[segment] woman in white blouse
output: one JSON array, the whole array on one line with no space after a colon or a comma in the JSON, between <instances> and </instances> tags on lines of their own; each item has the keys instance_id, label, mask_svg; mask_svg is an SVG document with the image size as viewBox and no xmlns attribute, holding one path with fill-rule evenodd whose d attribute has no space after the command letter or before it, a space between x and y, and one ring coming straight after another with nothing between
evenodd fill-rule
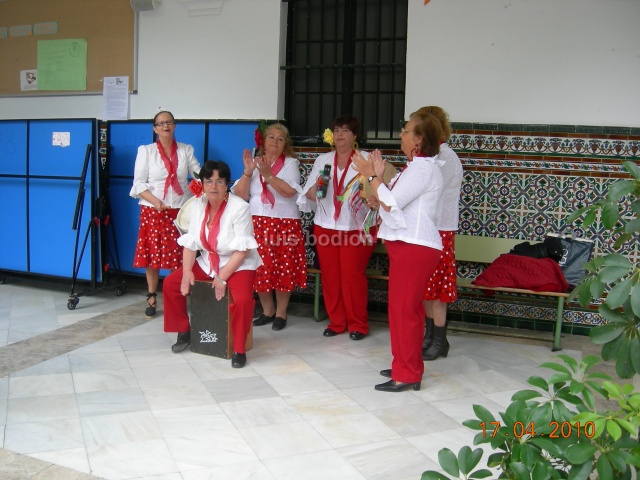
<instances>
[{"instance_id":1,"label":"woman in white blouse","mask_svg":"<svg viewBox=\"0 0 640 480\"><path fill-rule=\"evenodd\" d=\"M358 172L367 177L380 204L380 216L382 220L378 236L384 239L389 258L389 279L388 312L392 357L392 368L380 371L381 375L391 377L390 381L375 386L376 391L399 392L409 388L420 389L424 366L421 354L425 313L423 298L427 283L439 262L442 245L436 222L437 203L442 189L442 178L437 161L441 136L440 122L432 115L415 112L401 132L401 148L409 163L387 186L383 183L382 177L386 163L378 150L370 154L369 160L359 155L354 156L354 167Z\"/></svg>"},{"instance_id":2,"label":"woman in white blouse","mask_svg":"<svg viewBox=\"0 0 640 480\"><path fill-rule=\"evenodd\" d=\"M321 280L325 306L329 319L329 324L322 334L326 337L332 337L349 331L350 340L362 340L369 333L368 310L368 288L366 274L366 267L375 246L370 237L363 232L363 223L370 208L360 200L359 193L345 201L345 194L348 194L358 172L349 167L355 154L367 157L367 153L358 151L357 139L359 135L360 124L358 119L349 115L343 115L334 120L332 127L335 150L318 156L298 201L302 211L315 211L314 222L314 238L321 271ZM317 196L319 176L326 166L331 170L325 195ZM371 227L370 234L375 235L376 227Z\"/></svg>"},{"instance_id":3,"label":"woman in white blouse","mask_svg":"<svg viewBox=\"0 0 640 480\"><path fill-rule=\"evenodd\" d=\"M255 239L249 206L244 200L228 192L230 177L229 167L223 162L206 161L200 172L203 194L194 200L190 206L188 231L178 239L178 243L184 247L182 267L170 274L163 282L164 310L164 331L169 332L178 332L177 341L172 347L174 354L183 351L190 345L190 328L186 299L195 280L213 280L212 286L219 301L228 287L233 299L229 306L234 341L231 367L240 368L246 364L246 340L250 331L255 302L253 295L253 284L256 270L262 263L257 251L258 244ZM202 254L196 258L197 250Z\"/></svg>"},{"instance_id":4,"label":"woman in white blouse","mask_svg":"<svg viewBox=\"0 0 640 480\"><path fill-rule=\"evenodd\" d=\"M232 192L250 203L255 235L259 245L258 251L264 263L256 272L254 290L258 293L263 312L260 317L253 321L253 326L262 326L272 322L272 330L277 331L284 329L287 322L287 310L291 293L297 287L306 288L306 254L299 210L296 201L297 196L301 191L299 162L292 146L292 142L287 129L284 125L277 123L268 126L265 131L263 142L256 158L252 158L250 151L246 148L243 155L244 171L232 188Z\"/></svg>"},{"instance_id":5,"label":"woman in white blouse","mask_svg":"<svg viewBox=\"0 0 640 480\"><path fill-rule=\"evenodd\" d=\"M153 119L153 130L157 139L155 143L139 147L135 163L133 187L130 192L130 196L139 200L140 208L140 225L133 266L137 268L145 268L148 287L146 317L154 317L156 313L156 292L159 280L159 269L175 270L181 265L182 249L177 242L179 233L173 223L180 209L191 196L187 186L187 176L199 173L200 165L194 155L193 146L177 142L174 138L176 124L173 114L167 111L160 111Z\"/></svg>"}]
</instances>

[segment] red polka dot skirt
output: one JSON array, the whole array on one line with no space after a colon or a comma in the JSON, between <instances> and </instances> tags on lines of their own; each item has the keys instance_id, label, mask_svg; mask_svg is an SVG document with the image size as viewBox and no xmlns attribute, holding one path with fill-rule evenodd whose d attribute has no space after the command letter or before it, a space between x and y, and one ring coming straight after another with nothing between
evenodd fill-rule
<instances>
[{"instance_id":1,"label":"red polka dot skirt","mask_svg":"<svg viewBox=\"0 0 640 480\"><path fill-rule=\"evenodd\" d=\"M255 292L269 292L273 290L285 292L291 292L297 287L306 288L307 273L306 268L306 254L301 223L300 219L275 218L260 216L253 216L254 233L259 246L258 251L264 264L256 270L254 286Z\"/></svg>"},{"instance_id":2,"label":"red polka dot skirt","mask_svg":"<svg viewBox=\"0 0 640 480\"><path fill-rule=\"evenodd\" d=\"M175 270L181 266L183 247L178 245L177 240L181 235L173 223L180 209L169 209L158 212L153 207L141 206L139 233L135 252L133 266L137 268L147 268Z\"/></svg>"},{"instance_id":3,"label":"red polka dot skirt","mask_svg":"<svg viewBox=\"0 0 640 480\"><path fill-rule=\"evenodd\" d=\"M426 291L424 296L424 300L439 300L445 303L451 303L457 301L457 290L456 283L457 273L454 244L455 240L455 232L451 231L440 231L441 238L443 245L440 261L434 273L428 282Z\"/></svg>"}]
</instances>

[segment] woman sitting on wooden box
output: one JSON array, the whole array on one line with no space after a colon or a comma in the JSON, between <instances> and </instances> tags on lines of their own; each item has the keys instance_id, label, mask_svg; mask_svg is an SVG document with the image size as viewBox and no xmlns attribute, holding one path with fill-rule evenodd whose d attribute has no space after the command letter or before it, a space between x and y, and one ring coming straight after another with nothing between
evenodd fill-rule
<instances>
[{"instance_id":1,"label":"woman sitting on wooden box","mask_svg":"<svg viewBox=\"0 0 640 480\"><path fill-rule=\"evenodd\" d=\"M164 331L169 332L178 332L177 341L172 347L174 354L184 351L190 345L190 328L186 298L195 280L209 280L213 278L212 287L218 300L223 298L228 287L233 299L229 306L234 342L231 367L240 368L246 364L245 344L250 330L255 305L253 286L256 269L262 262L258 254L249 204L227 191L230 181L230 168L222 161L206 161L200 172L200 180L195 182L194 194L198 197L190 205L188 231L178 239L178 243L184 247L182 267L170 274L163 282L164 310ZM202 252L196 259L196 251Z\"/></svg>"}]
</instances>

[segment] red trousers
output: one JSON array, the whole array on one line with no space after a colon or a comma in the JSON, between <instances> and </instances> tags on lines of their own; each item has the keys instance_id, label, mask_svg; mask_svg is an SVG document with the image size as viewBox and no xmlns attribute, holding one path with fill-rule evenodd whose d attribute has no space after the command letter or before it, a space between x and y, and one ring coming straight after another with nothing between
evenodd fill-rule
<instances>
[{"instance_id":1,"label":"red trousers","mask_svg":"<svg viewBox=\"0 0 640 480\"><path fill-rule=\"evenodd\" d=\"M362 232L357 231L341 231L323 228L315 224L314 229L317 251L321 272L321 280L325 306L330 320L328 328L338 333L357 331L364 334L369 332L367 304L368 304L368 285L366 275L366 266L376 245L367 245L364 241Z\"/></svg>"},{"instance_id":2,"label":"red trousers","mask_svg":"<svg viewBox=\"0 0 640 480\"><path fill-rule=\"evenodd\" d=\"M389 258L389 274L388 311L392 360L392 377L395 381L412 383L421 382L424 371L424 364L422 358L422 346L424 331L424 319L425 315L423 297L428 282L440 261L441 251L432 248L399 241L386 241L385 243Z\"/></svg>"},{"instance_id":3,"label":"red trousers","mask_svg":"<svg viewBox=\"0 0 640 480\"><path fill-rule=\"evenodd\" d=\"M255 274L255 270L242 270L234 273L227 281L227 287L232 295L233 301L229 306L232 323L231 327L234 335L234 351L238 353L245 353L246 342L251 326L255 304L253 293L253 286ZM181 266L165 278L163 282L164 326L164 332L186 332L190 330L189 317L187 311L187 298L181 294L180 289L182 281L183 270ZM195 280L204 281L212 280L200 267L195 261L193 269Z\"/></svg>"}]
</instances>

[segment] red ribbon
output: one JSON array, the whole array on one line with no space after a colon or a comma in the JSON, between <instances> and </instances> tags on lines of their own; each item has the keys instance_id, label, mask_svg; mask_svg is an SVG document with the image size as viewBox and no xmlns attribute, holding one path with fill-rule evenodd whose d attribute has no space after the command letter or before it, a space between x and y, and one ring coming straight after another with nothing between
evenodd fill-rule
<instances>
[{"instance_id":1,"label":"red ribbon","mask_svg":"<svg viewBox=\"0 0 640 480\"><path fill-rule=\"evenodd\" d=\"M175 192L180 195L184 193L180 185L177 175L178 161L177 150L178 148L177 143L174 139L171 146L171 155L168 159L160 140L156 141L158 150L168 173L167 177L165 181L163 200L166 196L170 185L172 186Z\"/></svg>"},{"instance_id":2,"label":"red ribbon","mask_svg":"<svg viewBox=\"0 0 640 480\"><path fill-rule=\"evenodd\" d=\"M272 192L269 190L266 182L262 176L260 176L260 181L262 186L261 199L262 203L265 204L269 203L273 209L275 203L275 198ZM285 158L284 154L281 154L271 167L271 172L272 176L277 175L284 165Z\"/></svg>"},{"instance_id":3,"label":"red ribbon","mask_svg":"<svg viewBox=\"0 0 640 480\"><path fill-rule=\"evenodd\" d=\"M211 206L208 201L207 204L204 217L201 228L200 239L203 246L207 251L209 256L210 270L209 274L214 270L217 276L219 273L219 256L217 253L217 239L220 229L220 219L227 205L227 201L225 199L217 210L210 227L208 237L205 234L205 227L209 218Z\"/></svg>"},{"instance_id":4,"label":"red ribbon","mask_svg":"<svg viewBox=\"0 0 640 480\"><path fill-rule=\"evenodd\" d=\"M352 158L356 151L352 150L347 163L345 167L341 176L340 180L338 182L337 175L338 170L337 161L337 150L334 156L334 165L333 186L334 220L338 219L341 213L342 203L337 197L343 193L344 185L345 180L347 172L352 162Z\"/></svg>"}]
</instances>

